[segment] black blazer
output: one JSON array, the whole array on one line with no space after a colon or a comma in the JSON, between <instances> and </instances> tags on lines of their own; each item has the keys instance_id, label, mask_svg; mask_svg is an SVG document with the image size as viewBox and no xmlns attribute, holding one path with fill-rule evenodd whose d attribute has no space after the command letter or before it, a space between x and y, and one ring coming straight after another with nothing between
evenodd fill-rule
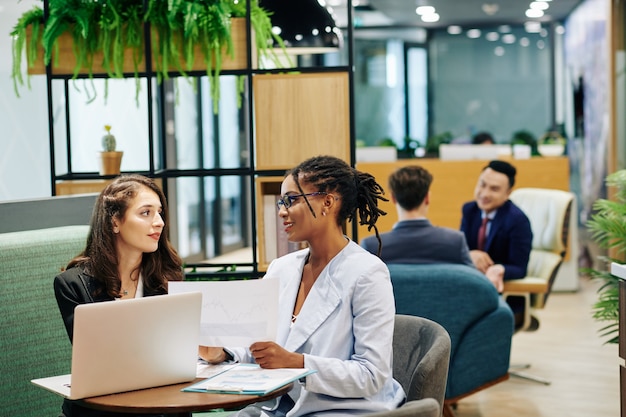
<instances>
[{"instance_id":1,"label":"black blazer","mask_svg":"<svg viewBox=\"0 0 626 417\"><path fill-rule=\"evenodd\" d=\"M484 249L495 263L503 265L505 269L504 280L522 278L526 275L533 237L529 220L522 210L509 200L498 209L490 227ZM462 219L461 230L465 235L470 250L476 250L478 233L481 223L481 211L475 201L464 204L462 211Z\"/></svg>"}]
</instances>

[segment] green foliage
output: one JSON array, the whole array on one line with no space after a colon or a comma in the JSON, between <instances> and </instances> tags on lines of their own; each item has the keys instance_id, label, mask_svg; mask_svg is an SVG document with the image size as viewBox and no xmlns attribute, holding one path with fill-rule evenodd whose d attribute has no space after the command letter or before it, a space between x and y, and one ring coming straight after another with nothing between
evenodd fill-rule
<instances>
[{"instance_id":1,"label":"green foliage","mask_svg":"<svg viewBox=\"0 0 626 417\"><path fill-rule=\"evenodd\" d=\"M615 201L604 199L597 200L593 205L594 213L586 224L591 234L592 239L602 248L614 250L619 255L626 253L626 170L621 170L607 176L606 184L611 187L615 187L616 192ZM607 343L617 343L618 339L619 303L618 291L619 279L608 272L609 265L613 262L623 262L620 260L606 257L601 260L605 262L607 270L600 270L588 269L584 271L588 273L592 279L604 281L598 291L598 300L593 307L593 316L596 320L609 323L600 330L602 337L608 337Z\"/></svg>"},{"instance_id":2,"label":"green foliage","mask_svg":"<svg viewBox=\"0 0 626 417\"><path fill-rule=\"evenodd\" d=\"M376 146L387 147L396 147L396 144L394 140L388 137L386 137L381 139L377 142Z\"/></svg>"},{"instance_id":3,"label":"green foliage","mask_svg":"<svg viewBox=\"0 0 626 417\"><path fill-rule=\"evenodd\" d=\"M90 78L93 73L94 55L101 52L103 56L101 64L110 78L123 78L124 51L128 49L132 51L134 74L137 80L139 66L147 56L144 46L144 25L149 23L151 32L151 50L158 81L169 78L170 71L176 71L184 76L190 71L195 59L195 46L199 47L210 83L215 109L219 96L219 76L222 65L222 53L232 56L231 17L246 17L246 1L228 0L49 0L49 17L44 23L43 12L39 6L24 14L18 21L11 34L13 38L13 67L12 74L15 90L18 97L18 85L25 84L21 72L22 54L26 51L28 67L34 62L38 48L43 48L45 65L49 65L53 55L58 57L58 37L67 31L72 35L76 60L74 79L85 67ZM283 46L281 38L271 32L272 25L267 12L259 6L258 0L250 0L250 22L255 33L256 47L261 56L271 54L272 40L276 40ZM32 27L32 41L26 44L28 27Z\"/></svg>"},{"instance_id":4,"label":"green foliage","mask_svg":"<svg viewBox=\"0 0 626 417\"><path fill-rule=\"evenodd\" d=\"M454 135L450 132L444 132L439 134L431 136L427 140L425 147L427 154L434 155L439 155L439 145L443 144L447 144L451 143Z\"/></svg>"},{"instance_id":5,"label":"green foliage","mask_svg":"<svg viewBox=\"0 0 626 417\"><path fill-rule=\"evenodd\" d=\"M519 144L528 145L531 147L531 154L536 156L539 155L537 147L537 141L534 135L530 132L526 130L521 130L513 133L511 140L511 145Z\"/></svg>"},{"instance_id":6,"label":"green foliage","mask_svg":"<svg viewBox=\"0 0 626 417\"><path fill-rule=\"evenodd\" d=\"M12 76L15 94L19 97L18 85L23 85L24 81L21 70L23 52L26 48L27 67L31 67L36 58L37 47L41 38L41 27L44 17L43 10L39 7L35 7L24 13L18 20L11 33L12 39ZM27 27L32 27L32 34L30 44L26 46L27 32L26 34ZM27 85L30 89L30 84Z\"/></svg>"}]
</instances>

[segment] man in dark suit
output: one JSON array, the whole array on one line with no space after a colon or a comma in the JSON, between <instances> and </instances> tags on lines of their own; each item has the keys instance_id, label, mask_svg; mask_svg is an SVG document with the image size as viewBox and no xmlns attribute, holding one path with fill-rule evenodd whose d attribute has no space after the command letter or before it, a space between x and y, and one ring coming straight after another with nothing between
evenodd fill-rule
<instances>
[{"instance_id":1,"label":"man in dark suit","mask_svg":"<svg viewBox=\"0 0 626 417\"><path fill-rule=\"evenodd\" d=\"M503 288L503 280L523 278L526 274L533 237L529 219L518 207L508 199L515 182L516 168L507 162L496 160L490 162L483 170L480 175L474 193L476 200L463 205L461 231L465 234L471 257L475 266L487 276L500 293Z\"/></svg>"},{"instance_id":2,"label":"man in dark suit","mask_svg":"<svg viewBox=\"0 0 626 417\"><path fill-rule=\"evenodd\" d=\"M427 218L430 196L429 190L432 180L432 175L425 169L419 166L409 166L398 169L389 177L389 185L391 192L391 199L396 207L399 220L394 226L392 231L381 234L382 244L381 259L386 263L406 263L415 264L438 263L450 263L465 264L473 267L473 263L463 234L459 231L447 228L433 226ZM361 240L361 246L375 255L378 249L378 243L374 235Z\"/></svg>"}]
</instances>

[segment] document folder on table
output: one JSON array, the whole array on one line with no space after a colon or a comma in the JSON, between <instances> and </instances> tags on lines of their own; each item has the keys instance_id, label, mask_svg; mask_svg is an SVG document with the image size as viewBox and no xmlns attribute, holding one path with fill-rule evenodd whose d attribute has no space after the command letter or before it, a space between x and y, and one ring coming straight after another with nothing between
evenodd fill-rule
<instances>
[{"instance_id":1,"label":"document folder on table","mask_svg":"<svg viewBox=\"0 0 626 417\"><path fill-rule=\"evenodd\" d=\"M255 364L240 364L205 380L184 388L182 391L189 392L223 393L230 394L265 395L288 384L306 376L316 372L317 371L304 368L295 368L265 369Z\"/></svg>"}]
</instances>

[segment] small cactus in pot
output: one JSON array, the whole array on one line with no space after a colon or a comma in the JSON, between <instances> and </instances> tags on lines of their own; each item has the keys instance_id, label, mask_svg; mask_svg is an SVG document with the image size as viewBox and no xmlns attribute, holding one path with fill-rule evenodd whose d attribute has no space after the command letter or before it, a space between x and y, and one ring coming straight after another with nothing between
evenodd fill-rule
<instances>
[{"instance_id":1,"label":"small cactus in pot","mask_svg":"<svg viewBox=\"0 0 626 417\"><path fill-rule=\"evenodd\" d=\"M116 151L116 138L111 132L111 125L105 125L106 134L102 138L102 145L103 149L100 153L101 158L100 175L107 176L120 174L121 160L124 152Z\"/></svg>"},{"instance_id":2,"label":"small cactus in pot","mask_svg":"<svg viewBox=\"0 0 626 417\"><path fill-rule=\"evenodd\" d=\"M107 133L102 137L102 145L105 152L114 152L116 149L116 139L114 135L110 133L111 127L110 125L105 125L104 127Z\"/></svg>"}]
</instances>

